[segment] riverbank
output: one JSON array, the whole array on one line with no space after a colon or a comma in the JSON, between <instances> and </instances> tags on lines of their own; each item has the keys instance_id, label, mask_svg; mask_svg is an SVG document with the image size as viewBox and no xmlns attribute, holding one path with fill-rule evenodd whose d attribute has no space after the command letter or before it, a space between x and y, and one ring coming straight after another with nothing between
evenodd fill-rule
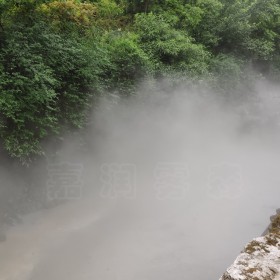
<instances>
[{"instance_id":1,"label":"riverbank","mask_svg":"<svg viewBox=\"0 0 280 280\"><path fill-rule=\"evenodd\" d=\"M280 214L278 210L276 215L272 217L270 226L268 228L267 232L264 236L260 237L254 239L246 245L244 249L236 259L233 264L229 267L220 279L221 280L280 280Z\"/></svg>"}]
</instances>

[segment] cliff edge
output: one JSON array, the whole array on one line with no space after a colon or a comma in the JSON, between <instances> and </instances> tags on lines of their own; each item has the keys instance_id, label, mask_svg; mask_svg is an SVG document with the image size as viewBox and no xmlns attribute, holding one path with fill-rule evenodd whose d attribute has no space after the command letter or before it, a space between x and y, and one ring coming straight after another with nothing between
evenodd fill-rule
<instances>
[{"instance_id":1,"label":"cliff edge","mask_svg":"<svg viewBox=\"0 0 280 280\"><path fill-rule=\"evenodd\" d=\"M271 217L271 223L268 228L265 232L265 235L254 239L246 245L244 249L236 259L233 264L229 267L220 279L221 280L280 280L280 212L278 208L277 214Z\"/></svg>"}]
</instances>

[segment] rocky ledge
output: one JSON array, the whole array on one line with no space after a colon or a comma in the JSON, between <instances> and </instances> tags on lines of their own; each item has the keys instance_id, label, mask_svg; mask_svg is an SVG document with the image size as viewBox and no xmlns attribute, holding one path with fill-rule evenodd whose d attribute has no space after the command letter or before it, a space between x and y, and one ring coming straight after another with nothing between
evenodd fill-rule
<instances>
[{"instance_id":1,"label":"rocky ledge","mask_svg":"<svg viewBox=\"0 0 280 280\"><path fill-rule=\"evenodd\" d=\"M278 208L277 214L271 217L271 224L265 232L264 236L256 238L246 245L244 249L236 259L233 264L229 267L220 279L221 280L280 280L280 212Z\"/></svg>"}]
</instances>

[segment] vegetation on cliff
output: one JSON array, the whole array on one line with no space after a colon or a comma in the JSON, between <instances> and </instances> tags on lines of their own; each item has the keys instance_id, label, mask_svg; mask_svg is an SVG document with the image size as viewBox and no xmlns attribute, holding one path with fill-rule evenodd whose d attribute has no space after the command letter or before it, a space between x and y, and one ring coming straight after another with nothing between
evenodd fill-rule
<instances>
[{"instance_id":1,"label":"vegetation on cliff","mask_svg":"<svg viewBox=\"0 0 280 280\"><path fill-rule=\"evenodd\" d=\"M132 95L137 89L137 85L147 79L171 78L175 82L182 80L194 81L206 81L216 89L224 93L237 87L246 80L246 68L253 67L262 75L272 79L278 79L280 71L280 36L280 4L278 0L248 0L244 1L204 0L145 0L141 1L127 0L99 0L93 1L71 0L0 0L0 137L2 152L27 164L36 156L45 154L42 144L47 138L58 136L65 131L85 126L90 111L93 107L95 98L102 94L113 91L123 95Z\"/></svg>"}]
</instances>

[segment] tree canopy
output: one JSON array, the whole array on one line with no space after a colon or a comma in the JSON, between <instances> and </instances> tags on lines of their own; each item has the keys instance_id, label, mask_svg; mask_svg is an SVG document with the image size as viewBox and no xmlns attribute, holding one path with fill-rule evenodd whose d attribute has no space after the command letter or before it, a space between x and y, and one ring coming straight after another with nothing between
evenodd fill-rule
<instances>
[{"instance_id":1,"label":"tree canopy","mask_svg":"<svg viewBox=\"0 0 280 280\"><path fill-rule=\"evenodd\" d=\"M97 96L113 90L124 96L130 95L135 92L140 81L172 76L182 77L194 81L203 79L224 92L232 89L244 80L244 69L250 65L263 76L270 79L279 79L280 67L280 0L107 0L86 1L78 0L0 0L0 138L2 149L10 156L26 164L35 156L45 154L41 143L50 137L56 137L69 130L83 127L87 123L87 118Z\"/></svg>"}]
</instances>

